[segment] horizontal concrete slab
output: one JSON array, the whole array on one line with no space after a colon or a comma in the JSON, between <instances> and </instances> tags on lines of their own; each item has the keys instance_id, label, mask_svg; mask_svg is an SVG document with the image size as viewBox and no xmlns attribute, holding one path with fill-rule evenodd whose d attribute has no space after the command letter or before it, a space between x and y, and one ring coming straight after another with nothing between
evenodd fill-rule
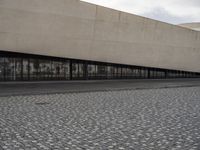
<instances>
[{"instance_id":1,"label":"horizontal concrete slab","mask_svg":"<svg viewBox=\"0 0 200 150\"><path fill-rule=\"evenodd\" d=\"M200 86L200 79L167 79L163 80L159 79L144 79L142 80L102 80L94 81L96 80L86 81L53 81L31 82L4 82L0 83L0 96L30 95L47 94L69 93L78 92L86 92L105 91L126 90L137 90L150 89L165 88L186 87L196 86Z\"/></svg>"}]
</instances>

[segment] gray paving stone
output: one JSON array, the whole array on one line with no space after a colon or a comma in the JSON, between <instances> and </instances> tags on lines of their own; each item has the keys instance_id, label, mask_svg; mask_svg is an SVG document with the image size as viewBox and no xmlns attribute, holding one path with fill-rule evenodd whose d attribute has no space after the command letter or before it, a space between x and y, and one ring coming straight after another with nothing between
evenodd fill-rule
<instances>
[{"instance_id":1,"label":"gray paving stone","mask_svg":"<svg viewBox=\"0 0 200 150\"><path fill-rule=\"evenodd\" d=\"M14 149L18 150L22 149L39 150L63 149L68 150L125 150L200 150L200 87L184 87L180 88L159 89L137 90L129 90L82 93L53 94L43 95L12 96L4 97L0 97L0 149Z\"/></svg>"}]
</instances>

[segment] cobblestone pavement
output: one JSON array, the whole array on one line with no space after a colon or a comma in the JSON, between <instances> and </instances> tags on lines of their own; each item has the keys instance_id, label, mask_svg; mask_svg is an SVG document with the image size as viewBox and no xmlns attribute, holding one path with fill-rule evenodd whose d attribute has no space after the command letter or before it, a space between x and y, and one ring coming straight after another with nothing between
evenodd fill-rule
<instances>
[{"instance_id":1,"label":"cobblestone pavement","mask_svg":"<svg viewBox=\"0 0 200 150\"><path fill-rule=\"evenodd\" d=\"M50 149L55 150L112 150L200 150L200 87L187 87L183 88L156 89L142 90L131 90L117 91L99 92L77 93L60 94L38 95L0 97L0 149L11 150L46 150Z\"/></svg>"}]
</instances>

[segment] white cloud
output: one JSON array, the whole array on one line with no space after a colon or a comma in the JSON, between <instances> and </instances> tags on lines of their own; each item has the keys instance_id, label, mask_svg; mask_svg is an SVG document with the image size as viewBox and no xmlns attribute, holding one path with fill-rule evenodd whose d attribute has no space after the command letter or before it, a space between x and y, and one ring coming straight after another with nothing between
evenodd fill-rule
<instances>
[{"instance_id":1,"label":"white cloud","mask_svg":"<svg viewBox=\"0 0 200 150\"><path fill-rule=\"evenodd\" d=\"M108 0L83 0L89 2L108 7L123 11L128 12L139 15L152 18L154 19L176 24L180 23L189 22L200 22L200 0Z\"/></svg>"}]
</instances>

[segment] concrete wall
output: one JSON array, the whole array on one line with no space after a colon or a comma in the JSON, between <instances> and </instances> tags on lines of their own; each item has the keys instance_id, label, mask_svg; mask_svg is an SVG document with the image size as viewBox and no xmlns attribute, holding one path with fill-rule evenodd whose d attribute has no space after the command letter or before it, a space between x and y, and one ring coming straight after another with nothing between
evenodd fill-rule
<instances>
[{"instance_id":1,"label":"concrete wall","mask_svg":"<svg viewBox=\"0 0 200 150\"><path fill-rule=\"evenodd\" d=\"M200 33L192 30L164 23L122 12L74 0L0 0L0 49L3 50L45 55L98 61L145 66L173 69L178 69L188 71L196 71L200 72Z\"/></svg>"}]
</instances>

